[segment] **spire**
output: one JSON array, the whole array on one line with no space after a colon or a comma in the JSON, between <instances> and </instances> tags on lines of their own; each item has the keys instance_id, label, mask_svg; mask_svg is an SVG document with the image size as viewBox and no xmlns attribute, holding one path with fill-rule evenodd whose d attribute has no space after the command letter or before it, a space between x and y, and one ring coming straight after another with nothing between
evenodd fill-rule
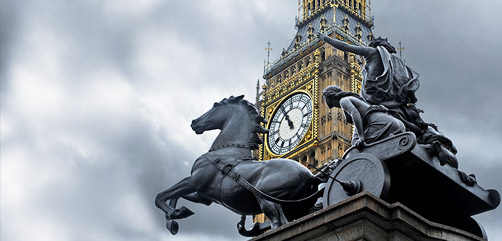
<instances>
[{"instance_id":1,"label":"spire","mask_svg":"<svg viewBox=\"0 0 502 241\"><path fill-rule=\"evenodd\" d=\"M255 103L259 103L260 95L260 82L258 78L256 88L256 99Z\"/></svg>"},{"instance_id":2,"label":"spire","mask_svg":"<svg viewBox=\"0 0 502 241\"><path fill-rule=\"evenodd\" d=\"M269 68L270 64L269 60L270 58L270 51L272 50L270 41L267 43L268 47L264 49L267 51L267 69Z\"/></svg>"},{"instance_id":3,"label":"spire","mask_svg":"<svg viewBox=\"0 0 502 241\"><path fill-rule=\"evenodd\" d=\"M404 59L402 57L402 50L406 49L403 47L402 46L402 42L400 41L398 42L399 46L397 49L399 52L399 56L404 62Z\"/></svg>"}]
</instances>

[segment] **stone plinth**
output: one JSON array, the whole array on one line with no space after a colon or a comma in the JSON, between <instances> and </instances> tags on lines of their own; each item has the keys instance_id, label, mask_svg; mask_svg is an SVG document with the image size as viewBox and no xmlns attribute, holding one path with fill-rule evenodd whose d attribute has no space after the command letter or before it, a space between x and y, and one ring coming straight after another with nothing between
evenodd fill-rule
<instances>
[{"instance_id":1,"label":"stone plinth","mask_svg":"<svg viewBox=\"0 0 502 241\"><path fill-rule=\"evenodd\" d=\"M484 240L484 239L459 229L454 228L429 221L399 203L393 204L389 204L382 200L368 193L363 192L339 203L301 218L281 227L268 232L252 239L252 241L275 241L282 240L301 241L305 240L320 241L376 241L387 240L391 241L424 240L450 240L463 241Z\"/></svg>"}]
</instances>

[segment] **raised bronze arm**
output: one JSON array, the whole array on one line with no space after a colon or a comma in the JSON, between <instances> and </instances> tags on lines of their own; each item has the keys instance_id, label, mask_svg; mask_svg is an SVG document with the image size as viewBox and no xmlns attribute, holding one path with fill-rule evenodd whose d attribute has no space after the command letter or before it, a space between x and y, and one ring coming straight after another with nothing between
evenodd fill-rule
<instances>
[{"instance_id":1,"label":"raised bronze arm","mask_svg":"<svg viewBox=\"0 0 502 241\"><path fill-rule=\"evenodd\" d=\"M332 38L331 38L324 34L320 33L318 33L318 35L319 39L327 43L340 50L349 52L366 57L373 53L377 51L375 48L369 47L364 47L352 45L342 41Z\"/></svg>"}]
</instances>

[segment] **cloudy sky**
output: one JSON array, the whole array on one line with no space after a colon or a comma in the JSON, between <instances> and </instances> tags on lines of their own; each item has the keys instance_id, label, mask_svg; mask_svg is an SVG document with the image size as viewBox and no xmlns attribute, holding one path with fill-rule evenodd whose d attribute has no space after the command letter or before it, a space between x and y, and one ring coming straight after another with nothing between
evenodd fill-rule
<instances>
[{"instance_id":1,"label":"cloudy sky","mask_svg":"<svg viewBox=\"0 0 502 241\"><path fill-rule=\"evenodd\" d=\"M185 202L197 215L181 221L179 234L172 237L164 227L163 214L152 205L155 195L189 174L192 163L200 155L206 152L217 133L211 132L198 137L189 127L190 121L208 110L213 102L232 95L245 94L248 100L254 100L256 83L262 76L266 42L272 42L271 58L275 60L295 36L294 19L297 13L297 0L197 0L193 1L171 0L77 0L73 1L1 0L0 43L1 146L0 239L5 241L90 240L246 240L238 235L235 227L239 216L217 205L205 206ZM502 182L499 176L502 171L502 130L500 60L502 56L500 24L502 20L502 2L497 0L470 1L466 0L421 1L403 0L373 0L372 13L375 19L374 35L388 37L391 43L403 42L403 56L407 64L421 74L421 87L418 92L419 108L424 109L423 119L436 124L457 146L460 169L477 175L480 186L502 190ZM498 209L475 217L484 225L491 240L502 240L502 210Z\"/></svg>"}]
</instances>

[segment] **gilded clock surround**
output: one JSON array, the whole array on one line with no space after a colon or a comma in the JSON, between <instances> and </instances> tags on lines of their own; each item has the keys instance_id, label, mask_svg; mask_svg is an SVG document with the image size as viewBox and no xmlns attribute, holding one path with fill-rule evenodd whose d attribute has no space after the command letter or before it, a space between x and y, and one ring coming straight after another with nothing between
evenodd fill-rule
<instances>
[{"instance_id":1,"label":"gilded clock surround","mask_svg":"<svg viewBox=\"0 0 502 241\"><path fill-rule=\"evenodd\" d=\"M312 132L311 127L314 114L313 101L311 93L301 90L303 91L297 91L281 100L280 104L276 105L274 110L267 127L270 132L266 134L269 137L265 139L265 146L268 152L278 156L286 155L292 151L292 148L297 149L312 140ZM288 116L288 121L288 125L283 125L286 123L274 123L275 117L281 117L281 107L284 112L284 116ZM299 103L297 107L293 109L294 101L304 103L303 107L299 108ZM295 119L298 113L300 112L301 120ZM287 148L282 146L287 140L289 144ZM282 143L281 147L275 149L270 146L279 146L279 143ZM291 103L291 107L288 106L284 108L286 103ZM295 136L299 136L295 141L291 142ZM277 144L274 138L276 138L280 141ZM305 113L303 112L304 108L309 112ZM305 120L305 126L301 125ZM272 127L277 125L277 129ZM287 137L293 133L295 134L289 137ZM273 135L272 131L276 131Z\"/></svg>"},{"instance_id":2,"label":"gilded clock surround","mask_svg":"<svg viewBox=\"0 0 502 241\"><path fill-rule=\"evenodd\" d=\"M313 114L311 124L303 138L299 143L294 150L282 155L274 154L269 147L267 138L262 138L265 140L265 144L260 146L259 151L260 160L268 160L274 158L285 157L290 157L295 154L299 154L312 147L317 146L317 129L319 113L318 114L319 99L317 93L319 92L318 79L319 71L320 51L314 51L314 61L307 66L275 86L267 90L263 97L263 102L261 110L261 114L269 121L281 103L289 97L297 93L306 93L311 97L313 106Z\"/></svg>"},{"instance_id":3,"label":"gilded clock surround","mask_svg":"<svg viewBox=\"0 0 502 241\"><path fill-rule=\"evenodd\" d=\"M263 88L263 92L257 104L266 120L270 121L280 104L289 97L297 93L302 92L309 94L313 102L313 112L312 121L308 130L301 141L292 151L279 155L273 153L269 148L267 134L262 135L265 142L256 153L257 157L261 160L268 160L274 158L288 158L296 160L307 166L312 165L318 167L330 160L339 158L350 145L353 127L344 120L343 115L339 110L329 110L322 102L322 89L330 85L340 85L344 90L359 93L361 86L362 77L360 73L362 64L355 55L337 50L314 37L316 32L322 32L352 44L365 45L374 36L371 32L372 22L370 15L369 0L299 0L299 17L296 23L298 31L290 46L283 50L280 59L266 67L264 77L267 81ZM263 126L268 128L270 124Z\"/></svg>"},{"instance_id":4,"label":"gilded clock surround","mask_svg":"<svg viewBox=\"0 0 502 241\"><path fill-rule=\"evenodd\" d=\"M312 118L310 122L306 132L301 138L300 142L296 145L294 149L284 154L275 154L270 148L269 138L264 138L265 142L264 144L265 150L269 159L283 157L288 157L294 154L310 147L316 144L316 140L313 129L316 124L318 115L318 108L315 108L315 104L312 103ZM303 93L308 95L312 102L314 102L315 97L312 98L313 94L313 90L312 83L306 83L290 94L280 99L276 102L266 108L266 112L270 114L270 119L277 112L281 104L290 97L299 93ZM267 126L269 129L272 124L270 121Z\"/></svg>"}]
</instances>

